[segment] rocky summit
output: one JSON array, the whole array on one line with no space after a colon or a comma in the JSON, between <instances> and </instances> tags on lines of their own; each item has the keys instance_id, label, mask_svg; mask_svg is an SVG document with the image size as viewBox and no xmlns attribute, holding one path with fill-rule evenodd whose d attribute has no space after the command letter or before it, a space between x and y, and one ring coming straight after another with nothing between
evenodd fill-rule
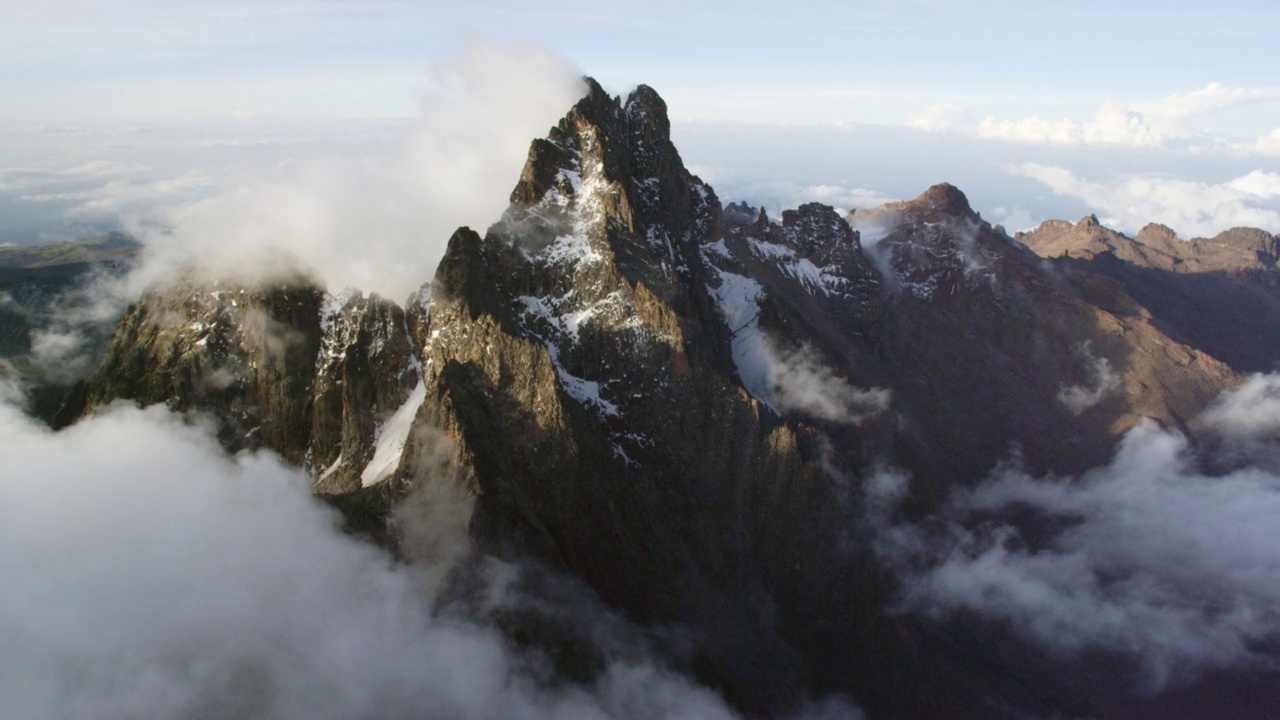
<instances>
[{"instance_id":1,"label":"rocky summit","mask_svg":"<svg viewBox=\"0 0 1280 720\"><path fill-rule=\"evenodd\" d=\"M878 560L867 515L869 477L889 465L913 478L901 514L926 521L959 488L972 487L1013 458L1032 474L1074 475L1109 461L1122 434L1144 419L1194 436L1191 421L1221 392L1280 357L1276 237L1248 229L1187 243L1156 226L1131 239L1087 220L1049 223L1016 239L984 221L955 186L937 185L916 199L843 215L816 202L773 216L742 203L723 205L712 188L687 170L671 141L665 102L648 86L617 99L589 80L587 94L531 149L505 214L485 232L458 228L432 281L402 304L356 292L334 295L305 277L265 288L193 275L150 289L120 321L98 372L75 392L59 416L64 424L118 397L211 413L227 449L269 448L312 474L315 490L343 510L352 529L404 551L396 510L427 484L446 482L467 499L469 533L478 552L537 560L582 580L609 605L646 628L678 629L685 641L668 643L668 660L753 714L785 713L828 693L848 694L873 718L1146 717L1165 700L1114 687L1098 669L1108 660L1045 657L999 625L976 618L937 618L895 610L896 576ZM1221 695L1209 693L1182 706L1212 714ZM1231 686L1254 691L1253 677Z\"/></svg>"}]
</instances>

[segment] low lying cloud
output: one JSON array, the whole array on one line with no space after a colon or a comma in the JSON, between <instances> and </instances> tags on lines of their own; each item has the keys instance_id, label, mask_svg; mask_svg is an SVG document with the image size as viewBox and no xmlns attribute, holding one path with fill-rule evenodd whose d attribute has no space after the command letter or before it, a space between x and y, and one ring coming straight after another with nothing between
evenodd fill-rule
<instances>
[{"instance_id":1,"label":"low lying cloud","mask_svg":"<svg viewBox=\"0 0 1280 720\"><path fill-rule=\"evenodd\" d=\"M1226 436L1253 442L1280 441L1280 376L1258 374L1251 377L1244 385L1222 396L1200 416L1200 423Z\"/></svg>"},{"instance_id":2,"label":"low lying cloud","mask_svg":"<svg viewBox=\"0 0 1280 720\"><path fill-rule=\"evenodd\" d=\"M908 118L908 124L930 132L964 131L982 139L1020 144L1072 147L1091 145L1147 149L1176 149L1260 151L1263 146L1251 147L1230 140L1226 134L1197 125L1196 120L1216 111L1248 104L1280 101L1280 88L1240 88L1211 83L1203 88L1154 100L1125 103L1105 102L1090 119L1082 120L1069 117L1051 118L1034 115L1011 119L988 115L977 123L967 122L968 112L958 105L936 105Z\"/></svg>"},{"instance_id":3,"label":"low lying cloud","mask_svg":"<svg viewBox=\"0 0 1280 720\"><path fill-rule=\"evenodd\" d=\"M15 358L25 385L68 385L88 375L94 368L101 355L115 322L140 290L125 279L122 272L99 268L87 272L59 292L32 295L26 291L21 302L8 296L0 297L0 305L21 317L22 325L31 345L25 355Z\"/></svg>"},{"instance_id":4,"label":"low lying cloud","mask_svg":"<svg viewBox=\"0 0 1280 720\"><path fill-rule=\"evenodd\" d=\"M805 344L795 349L781 346L759 326L760 306L764 291L759 283L749 278L721 271L719 286L712 291L732 337L731 353L743 387L755 397L778 412L795 412L831 422L857 423L888 408L891 401L891 391L879 388L864 389L854 386L823 363L813 349Z\"/></svg>"},{"instance_id":5,"label":"low lying cloud","mask_svg":"<svg viewBox=\"0 0 1280 720\"><path fill-rule=\"evenodd\" d=\"M764 352L767 363L765 382L769 392L769 398L780 410L797 412L816 418L834 422L855 423L889 409L892 395L889 390L881 388L864 389L856 387L837 375L817 358L810 348L803 347L795 351L788 351L777 348L766 339Z\"/></svg>"},{"instance_id":6,"label":"low lying cloud","mask_svg":"<svg viewBox=\"0 0 1280 720\"><path fill-rule=\"evenodd\" d=\"M959 612L1006 623L1030 640L1062 656L1097 649L1129 655L1145 668L1148 687L1155 689L1208 668L1236 667L1274 660L1268 654L1280 637L1280 549L1273 540L1275 519L1280 515L1280 475L1252 464L1222 475L1205 475L1187 439L1147 422L1127 433L1113 462L1076 478L1033 478L1013 464L1000 468L980 487L954 494L939 532L886 520L906 491L907 478L901 472L883 471L867 484L868 517L877 529L877 548L887 563L903 572L899 610L947 618ZM1273 454L1280 437L1257 432L1255 421L1274 429L1280 419L1276 400L1280 377L1267 375L1225 395L1203 421L1228 436L1261 443ZM1033 541L1029 528L1048 539Z\"/></svg>"},{"instance_id":7,"label":"low lying cloud","mask_svg":"<svg viewBox=\"0 0 1280 720\"><path fill-rule=\"evenodd\" d=\"M1011 173L1039 181L1060 195L1079 199L1100 213L1104 224L1131 234L1153 221L1167 225L1184 237L1211 236L1230 228L1239 226L1256 227L1272 232L1280 232L1280 174L1258 170L1224 183L1212 184L1162 176L1142 175L1123 176L1109 181L1093 181L1082 178L1066 168L1028 163L1011 168Z\"/></svg>"},{"instance_id":8,"label":"low lying cloud","mask_svg":"<svg viewBox=\"0 0 1280 720\"><path fill-rule=\"evenodd\" d=\"M141 164L98 159L85 162L70 162L61 167L39 168L28 168L16 167L0 168L0 192L13 193L21 192L36 193L24 199L37 200L50 195L56 196L59 188L71 183L100 180L113 181L132 176L144 171L148 168Z\"/></svg>"},{"instance_id":9,"label":"low lying cloud","mask_svg":"<svg viewBox=\"0 0 1280 720\"><path fill-rule=\"evenodd\" d=\"M539 657L518 651L493 629L456 613L432 614L433 586L423 568L395 564L384 552L341 534L335 514L310 496L308 478L268 453L226 456L205 426L189 424L160 408L144 410L120 405L55 434L5 405L0 406L0 449L7 461L0 482L0 570L7 584L0 608L0 713L6 717L157 717L355 718L440 716L466 718L734 718L716 694L699 688L642 656L620 652L591 684L547 683ZM490 603L512 602L499 585L490 585Z\"/></svg>"},{"instance_id":10,"label":"low lying cloud","mask_svg":"<svg viewBox=\"0 0 1280 720\"><path fill-rule=\"evenodd\" d=\"M900 211L887 209L873 212L856 213L846 217L852 229L859 233L860 242L865 250L876 247L883 240L899 228L906 220Z\"/></svg>"},{"instance_id":11,"label":"low lying cloud","mask_svg":"<svg viewBox=\"0 0 1280 720\"><path fill-rule=\"evenodd\" d=\"M1269 472L1280 474L1280 375L1255 375L1233 392L1223 395L1197 419L1197 428L1211 433L1215 442L1214 451L1228 467L1253 465L1266 468Z\"/></svg>"}]
</instances>

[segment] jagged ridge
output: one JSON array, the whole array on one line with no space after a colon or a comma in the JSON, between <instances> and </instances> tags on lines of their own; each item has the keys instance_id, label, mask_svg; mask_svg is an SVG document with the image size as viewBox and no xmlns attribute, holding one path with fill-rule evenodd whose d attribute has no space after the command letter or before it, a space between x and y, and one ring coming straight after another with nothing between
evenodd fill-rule
<instances>
[{"instance_id":1,"label":"jagged ridge","mask_svg":"<svg viewBox=\"0 0 1280 720\"><path fill-rule=\"evenodd\" d=\"M722 207L713 190L686 170L670 139L665 103L644 85L622 102L589 80L587 94L531 151L505 215L483 235L465 227L454 233L431 288L400 307L383 299L327 295L313 284L262 290L181 285L150 291L120 324L104 365L70 415L119 396L213 411L228 448L267 446L307 468L359 525L376 528L425 477L443 446L462 471L451 478L474 499L471 534L488 553L532 555L584 578L604 599L645 623L682 625L697 639L692 654L673 658L755 712L786 710L806 692L850 691L873 716L1012 717L1028 712L1107 713L1106 688L1079 687L1067 695L1048 680L1062 669L1051 659L1028 660L1002 636L885 613L893 588L859 536L859 479L880 459L900 464L916 477L909 511L924 514L956 485L976 482L1016 446L1033 471L1076 472L1108 458L1117 435L1144 416L1178 428L1238 377L1189 332L1176 337L1134 297L1119 305L981 220L958 189L943 183L917 199L842 218L829 207L809 203L774 220L744 204ZM1259 259L1276 244L1257 236Z\"/></svg>"}]
</instances>

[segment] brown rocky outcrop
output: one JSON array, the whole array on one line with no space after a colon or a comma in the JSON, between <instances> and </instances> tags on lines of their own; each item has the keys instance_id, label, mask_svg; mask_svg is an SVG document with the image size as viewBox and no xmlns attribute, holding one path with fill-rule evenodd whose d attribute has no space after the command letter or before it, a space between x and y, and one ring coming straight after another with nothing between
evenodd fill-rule
<instances>
[{"instance_id":1,"label":"brown rocky outcrop","mask_svg":"<svg viewBox=\"0 0 1280 720\"><path fill-rule=\"evenodd\" d=\"M1179 239L1173 231L1163 225L1147 225L1133 238L1103 227L1094 219L1074 225L1050 220L1033 231L1019 234L1018 240L1049 261L1085 300L1127 315L1144 315L1165 335L1227 363L1238 372L1271 371L1280 363L1280 335L1272 330L1280 325L1280 274L1276 237L1258 229L1234 228L1211 238Z\"/></svg>"}]
</instances>

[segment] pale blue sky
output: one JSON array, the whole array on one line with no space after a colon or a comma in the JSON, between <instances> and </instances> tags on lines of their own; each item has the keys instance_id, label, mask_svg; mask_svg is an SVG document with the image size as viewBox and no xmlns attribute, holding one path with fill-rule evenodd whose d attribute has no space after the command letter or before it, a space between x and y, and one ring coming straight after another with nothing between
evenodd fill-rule
<instances>
[{"instance_id":1,"label":"pale blue sky","mask_svg":"<svg viewBox=\"0 0 1280 720\"><path fill-rule=\"evenodd\" d=\"M14 2L0 3L0 85L5 95L3 118L50 120L71 118L204 119L246 110L297 116L406 114L415 111L415 88L428 64L457 51L460 31L533 39L564 55L607 84L648 83L683 101L681 115L725 120L735 108L768 109L769 118L784 122L830 121L894 122L894 111L944 101L1032 113L1049 108L1090 109L1109 97L1122 102L1184 93L1214 82L1246 88L1274 84L1274 28L1280 25L1280 5L1262 2L948 2L917 0L886 2L594 2L584 9L532 8L530 3L303 0L253 2ZM782 109L774 97L791 100Z\"/></svg>"},{"instance_id":2,"label":"pale blue sky","mask_svg":"<svg viewBox=\"0 0 1280 720\"><path fill-rule=\"evenodd\" d=\"M440 69L465 52L468 38L543 49L620 93L643 81L666 97L685 159L728 197L781 206L817 196L848 206L915 194L942 179L961 185L984 216L1019 230L1049 216L1094 212L1129 232L1148 220L1164 221L1186 235L1210 233L1243 221L1280 231L1280 53L1274 40L1280 5L1266 2L1007 2L985 1L611 2L547 5L484 0L469 3L323 0L245 2L6 0L0 11L0 242L26 242L111 222L123 187L132 211L146 204L147 188L158 186L183 197L220 192L228 171L327 157L387 156L429 104L440 101ZM114 197L86 208L85 192Z\"/></svg>"}]
</instances>

